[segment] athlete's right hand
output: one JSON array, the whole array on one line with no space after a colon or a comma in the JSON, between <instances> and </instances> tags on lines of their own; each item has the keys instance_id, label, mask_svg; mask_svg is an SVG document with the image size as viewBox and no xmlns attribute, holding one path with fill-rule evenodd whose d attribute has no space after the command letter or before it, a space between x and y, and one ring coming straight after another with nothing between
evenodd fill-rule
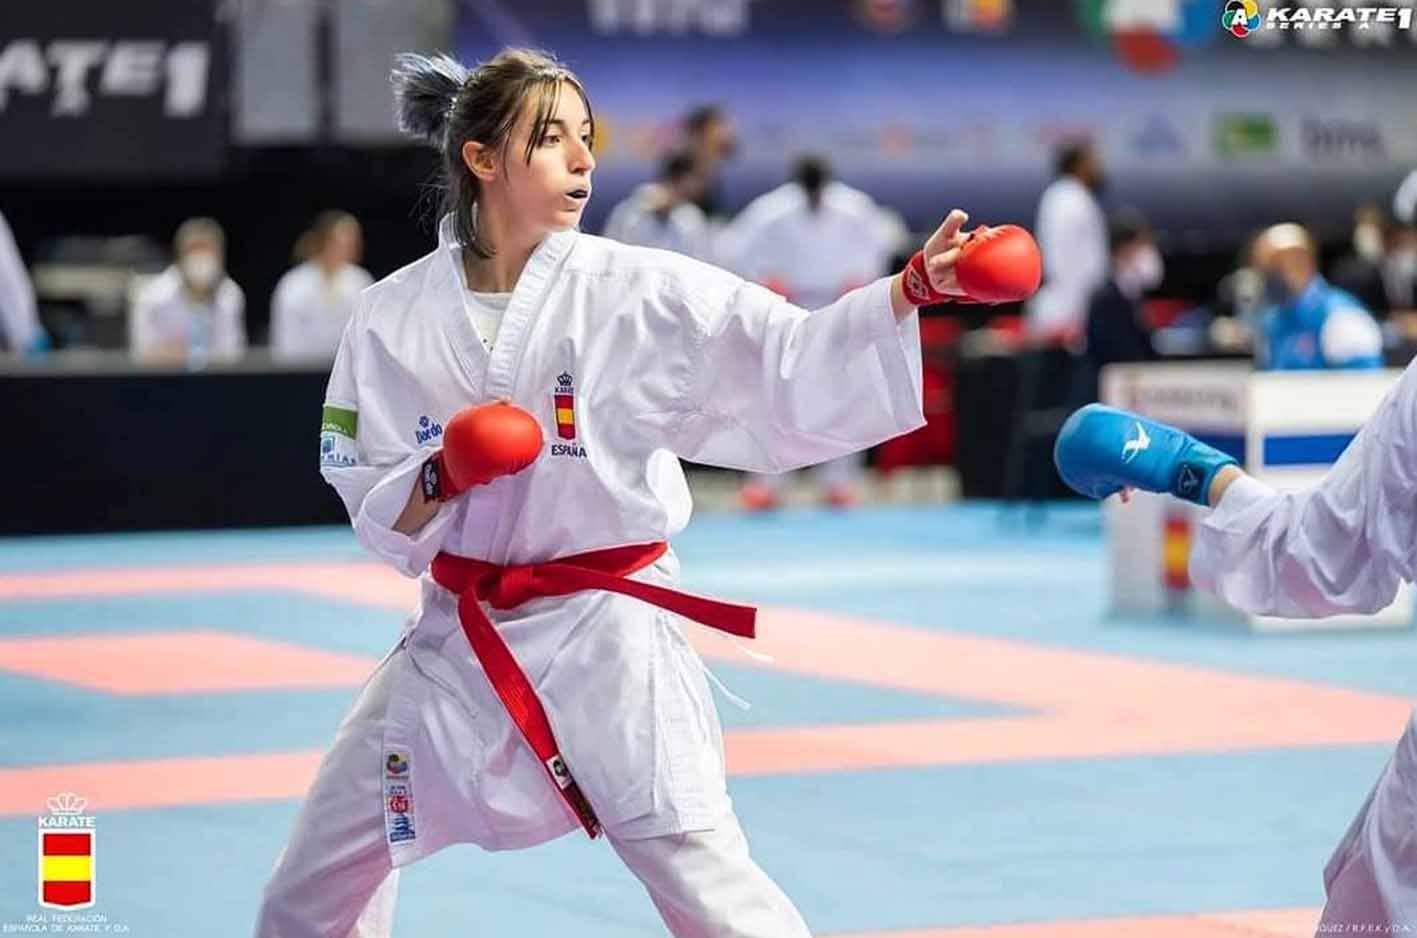
<instances>
[{"instance_id":1,"label":"athlete's right hand","mask_svg":"<svg viewBox=\"0 0 1417 938\"><path fill-rule=\"evenodd\" d=\"M1180 430L1128 412L1098 404L1090 404L1072 414L1061 429L1054 450L1054 461L1063 480L1076 491L1090 498L1101 499L1128 488L1170 494L1205 506L1216 471L1237 461Z\"/></svg>"},{"instance_id":2,"label":"athlete's right hand","mask_svg":"<svg viewBox=\"0 0 1417 938\"><path fill-rule=\"evenodd\" d=\"M512 475L528 467L538 458L543 446L541 427L530 413L510 403L500 401L464 408L450 419L444 432L442 449L424 464L421 479L425 500L446 501L474 486L485 484L503 476Z\"/></svg>"}]
</instances>

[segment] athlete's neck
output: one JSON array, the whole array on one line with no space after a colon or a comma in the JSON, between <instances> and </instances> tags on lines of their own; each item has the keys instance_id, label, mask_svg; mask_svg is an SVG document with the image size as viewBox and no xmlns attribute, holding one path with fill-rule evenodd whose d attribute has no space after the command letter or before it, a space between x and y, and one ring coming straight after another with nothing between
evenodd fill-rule
<instances>
[{"instance_id":1,"label":"athlete's neck","mask_svg":"<svg viewBox=\"0 0 1417 938\"><path fill-rule=\"evenodd\" d=\"M462 253L468 288L477 292L512 292L523 269L534 251L547 234L544 230L536 230L516 223L510 213L493 210L479 212L478 226L481 238L492 250L492 258L482 258L467 250Z\"/></svg>"}]
</instances>

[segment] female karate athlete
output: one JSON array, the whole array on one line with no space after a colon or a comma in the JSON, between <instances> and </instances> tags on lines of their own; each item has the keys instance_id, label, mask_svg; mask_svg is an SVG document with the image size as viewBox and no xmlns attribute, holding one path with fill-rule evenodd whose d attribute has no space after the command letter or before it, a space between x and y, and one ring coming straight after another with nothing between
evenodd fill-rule
<instances>
[{"instance_id":1,"label":"female karate athlete","mask_svg":"<svg viewBox=\"0 0 1417 938\"><path fill-rule=\"evenodd\" d=\"M1171 494L1215 509L1199 527L1189 564L1192 581L1235 606L1255 613L1299 617L1378 612L1392 602L1400 582L1417 579L1417 364L1412 364L1322 482L1304 491L1281 494L1239 470L1234 460L1177 429L1095 403L1078 411L1064 424L1055 449L1055 461L1064 480L1082 494L1098 499L1134 488ZM1381 777L1324 869L1327 900L1317 934L1399 934L1417 932L1417 718L1414 714Z\"/></svg>"},{"instance_id":2,"label":"female karate athlete","mask_svg":"<svg viewBox=\"0 0 1417 938\"><path fill-rule=\"evenodd\" d=\"M581 234L576 227L592 189L594 121L585 90L573 74L539 53L508 49L470 72L446 57L400 56L393 78L402 129L441 149L449 193L435 251L368 288L346 331L329 382L321 436L322 473L341 495L362 545L422 584L411 626L368 681L323 761L264 895L255 933L261 938L338 938L389 934L397 868L458 842L499 850L529 847L579 828L606 838L643 885L673 935L790 938L809 934L796 908L751 858L726 791L721 730L701 661L683 637L681 616L750 636L753 610L677 593L677 561L665 542L688 522L692 502L677 457L758 472L790 469L867 447L922 425L918 304L1037 287L1037 250L1025 231L960 231L965 214L954 210L907 267L810 314L766 289L687 257ZM975 294L961 285L964 270L974 271Z\"/></svg>"}]
</instances>

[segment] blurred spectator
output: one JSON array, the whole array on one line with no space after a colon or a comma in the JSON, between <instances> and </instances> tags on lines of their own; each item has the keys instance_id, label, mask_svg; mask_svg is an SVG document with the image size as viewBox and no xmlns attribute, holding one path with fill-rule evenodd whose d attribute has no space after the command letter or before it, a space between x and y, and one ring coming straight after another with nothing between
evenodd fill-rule
<instances>
[{"instance_id":1,"label":"blurred spectator","mask_svg":"<svg viewBox=\"0 0 1417 938\"><path fill-rule=\"evenodd\" d=\"M1263 275L1266 305L1260 317L1260 338L1256 346L1259 367L1271 370L1339 368L1370 368L1382 366L1382 336L1377 324L1354 295L1330 285L1317 271L1317 255L1313 238L1301 225L1286 223L1267 228L1254 242L1250 266Z\"/></svg>"},{"instance_id":2,"label":"blurred spectator","mask_svg":"<svg viewBox=\"0 0 1417 938\"><path fill-rule=\"evenodd\" d=\"M1354 294L1367 309L1378 317L1386 316L1389 306L1385 293L1383 271L1386 230L1385 220L1381 209L1374 203L1368 203L1355 210L1352 236L1351 251L1335 263L1331 271L1331 280L1337 286Z\"/></svg>"},{"instance_id":3,"label":"blurred spectator","mask_svg":"<svg viewBox=\"0 0 1417 938\"><path fill-rule=\"evenodd\" d=\"M371 275L357 264L362 254L362 230L357 218L345 212L327 211L318 216L310 229L297 241L296 256L302 262L282 276L272 297L270 344L273 357L283 360L332 360L345 327L357 304L360 293L373 282Z\"/></svg>"},{"instance_id":4,"label":"blurred spectator","mask_svg":"<svg viewBox=\"0 0 1417 938\"><path fill-rule=\"evenodd\" d=\"M704 213L694 201L702 192L705 183L693 155L687 151L678 151L664 159L658 181L641 185L611 211L603 233L607 237L626 243L670 250L706 261L711 259L709 229Z\"/></svg>"},{"instance_id":5,"label":"blurred spectator","mask_svg":"<svg viewBox=\"0 0 1417 938\"><path fill-rule=\"evenodd\" d=\"M819 155L804 155L794 164L790 181L752 200L724 230L721 243L722 261L741 276L773 288L796 304L812 309L827 305L847 291L885 275L893 255L909 235L899 216L862 192L832 178L829 162Z\"/></svg>"},{"instance_id":6,"label":"blurred spectator","mask_svg":"<svg viewBox=\"0 0 1417 938\"><path fill-rule=\"evenodd\" d=\"M684 122L686 147L693 156L703 181L702 188L694 200L706 217L712 219L718 217L723 211L720 204L719 179L723 162L730 158L737 149L738 143L736 132L729 117L718 105L700 105L690 111Z\"/></svg>"},{"instance_id":7,"label":"blurred spectator","mask_svg":"<svg viewBox=\"0 0 1417 938\"><path fill-rule=\"evenodd\" d=\"M1390 309L1405 314L1417 314L1417 222L1394 224L1390 229L1382 270L1384 292Z\"/></svg>"},{"instance_id":8,"label":"blurred spectator","mask_svg":"<svg viewBox=\"0 0 1417 938\"><path fill-rule=\"evenodd\" d=\"M1107 364L1150 361L1157 358L1150 330L1143 318L1142 296L1160 284L1164 274L1164 263L1149 226L1143 217L1133 212L1120 212L1109 221L1110 275L1106 282L1093 293L1088 307L1087 338L1085 357L1090 384L1084 400L1096 400L1096 380L1101 368Z\"/></svg>"},{"instance_id":9,"label":"blurred spectator","mask_svg":"<svg viewBox=\"0 0 1417 938\"><path fill-rule=\"evenodd\" d=\"M1062 146L1056 156L1056 179L1042 192L1034 230L1044 263L1044 282L1027 307L1028 332L1037 337L1071 336L1082 331L1090 296L1106 280L1108 263L1108 237L1106 221L1098 197L1106 181L1097 152L1088 141L1073 141Z\"/></svg>"},{"instance_id":10,"label":"blurred spectator","mask_svg":"<svg viewBox=\"0 0 1417 938\"><path fill-rule=\"evenodd\" d=\"M1417 224L1417 170L1413 170L1405 178L1398 188L1394 196L1393 207L1393 215L1399 224L1411 226Z\"/></svg>"},{"instance_id":11,"label":"blurred spectator","mask_svg":"<svg viewBox=\"0 0 1417 938\"><path fill-rule=\"evenodd\" d=\"M180 225L174 239L175 262L141 288L135 300L130 318L130 347L135 358L146 361L183 361L198 368L210 360L236 360L245 353L247 342L244 320L244 293L225 273L225 239L223 229L211 218L191 218Z\"/></svg>"},{"instance_id":12,"label":"blurred spectator","mask_svg":"<svg viewBox=\"0 0 1417 938\"><path fill-rule=\"evenodd\" d=\"M796 161L790 181L752 201L728 227L721 243L727 264L743 276L767 286L799 305L813 310L828 305L848 291L887 274L892 256L909 234L900 219L864 193L832 179L830 165L821 156L807 155ZM841 507L853 503L860 473L861 453L824 463L818 471L826 503ZM784 476L752 475L740 498L746 507L758 509L776 507Z\"/></svg>"},{"instance_id":13,"label":"blurred spectator","mask_svg":"<svg viewBox=\"0 0 1417 938\"><path fill-rule=\"evenodd\" d=\"M34 289L4 214L0 214L0 350L16 355L35 355L48 348L48 338L39 321Z\"/></svg>"}]
</instances>

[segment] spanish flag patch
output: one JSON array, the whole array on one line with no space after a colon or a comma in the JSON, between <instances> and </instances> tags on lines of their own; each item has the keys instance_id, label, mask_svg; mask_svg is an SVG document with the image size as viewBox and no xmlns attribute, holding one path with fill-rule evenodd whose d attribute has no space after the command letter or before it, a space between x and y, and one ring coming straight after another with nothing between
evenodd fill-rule
<instances>
[{"instance_id":1,"label":"spanish flag patch","mask_svg":"<svg viewBox=\"0 0 1417 938\"><path fill-rule=\"evenodd\" d=\"M558 437L565 440L573 440L576 436L573 378L567 371L557 377L557 387L553 394L555 417Z\"/></svg>"}]
</instances>

